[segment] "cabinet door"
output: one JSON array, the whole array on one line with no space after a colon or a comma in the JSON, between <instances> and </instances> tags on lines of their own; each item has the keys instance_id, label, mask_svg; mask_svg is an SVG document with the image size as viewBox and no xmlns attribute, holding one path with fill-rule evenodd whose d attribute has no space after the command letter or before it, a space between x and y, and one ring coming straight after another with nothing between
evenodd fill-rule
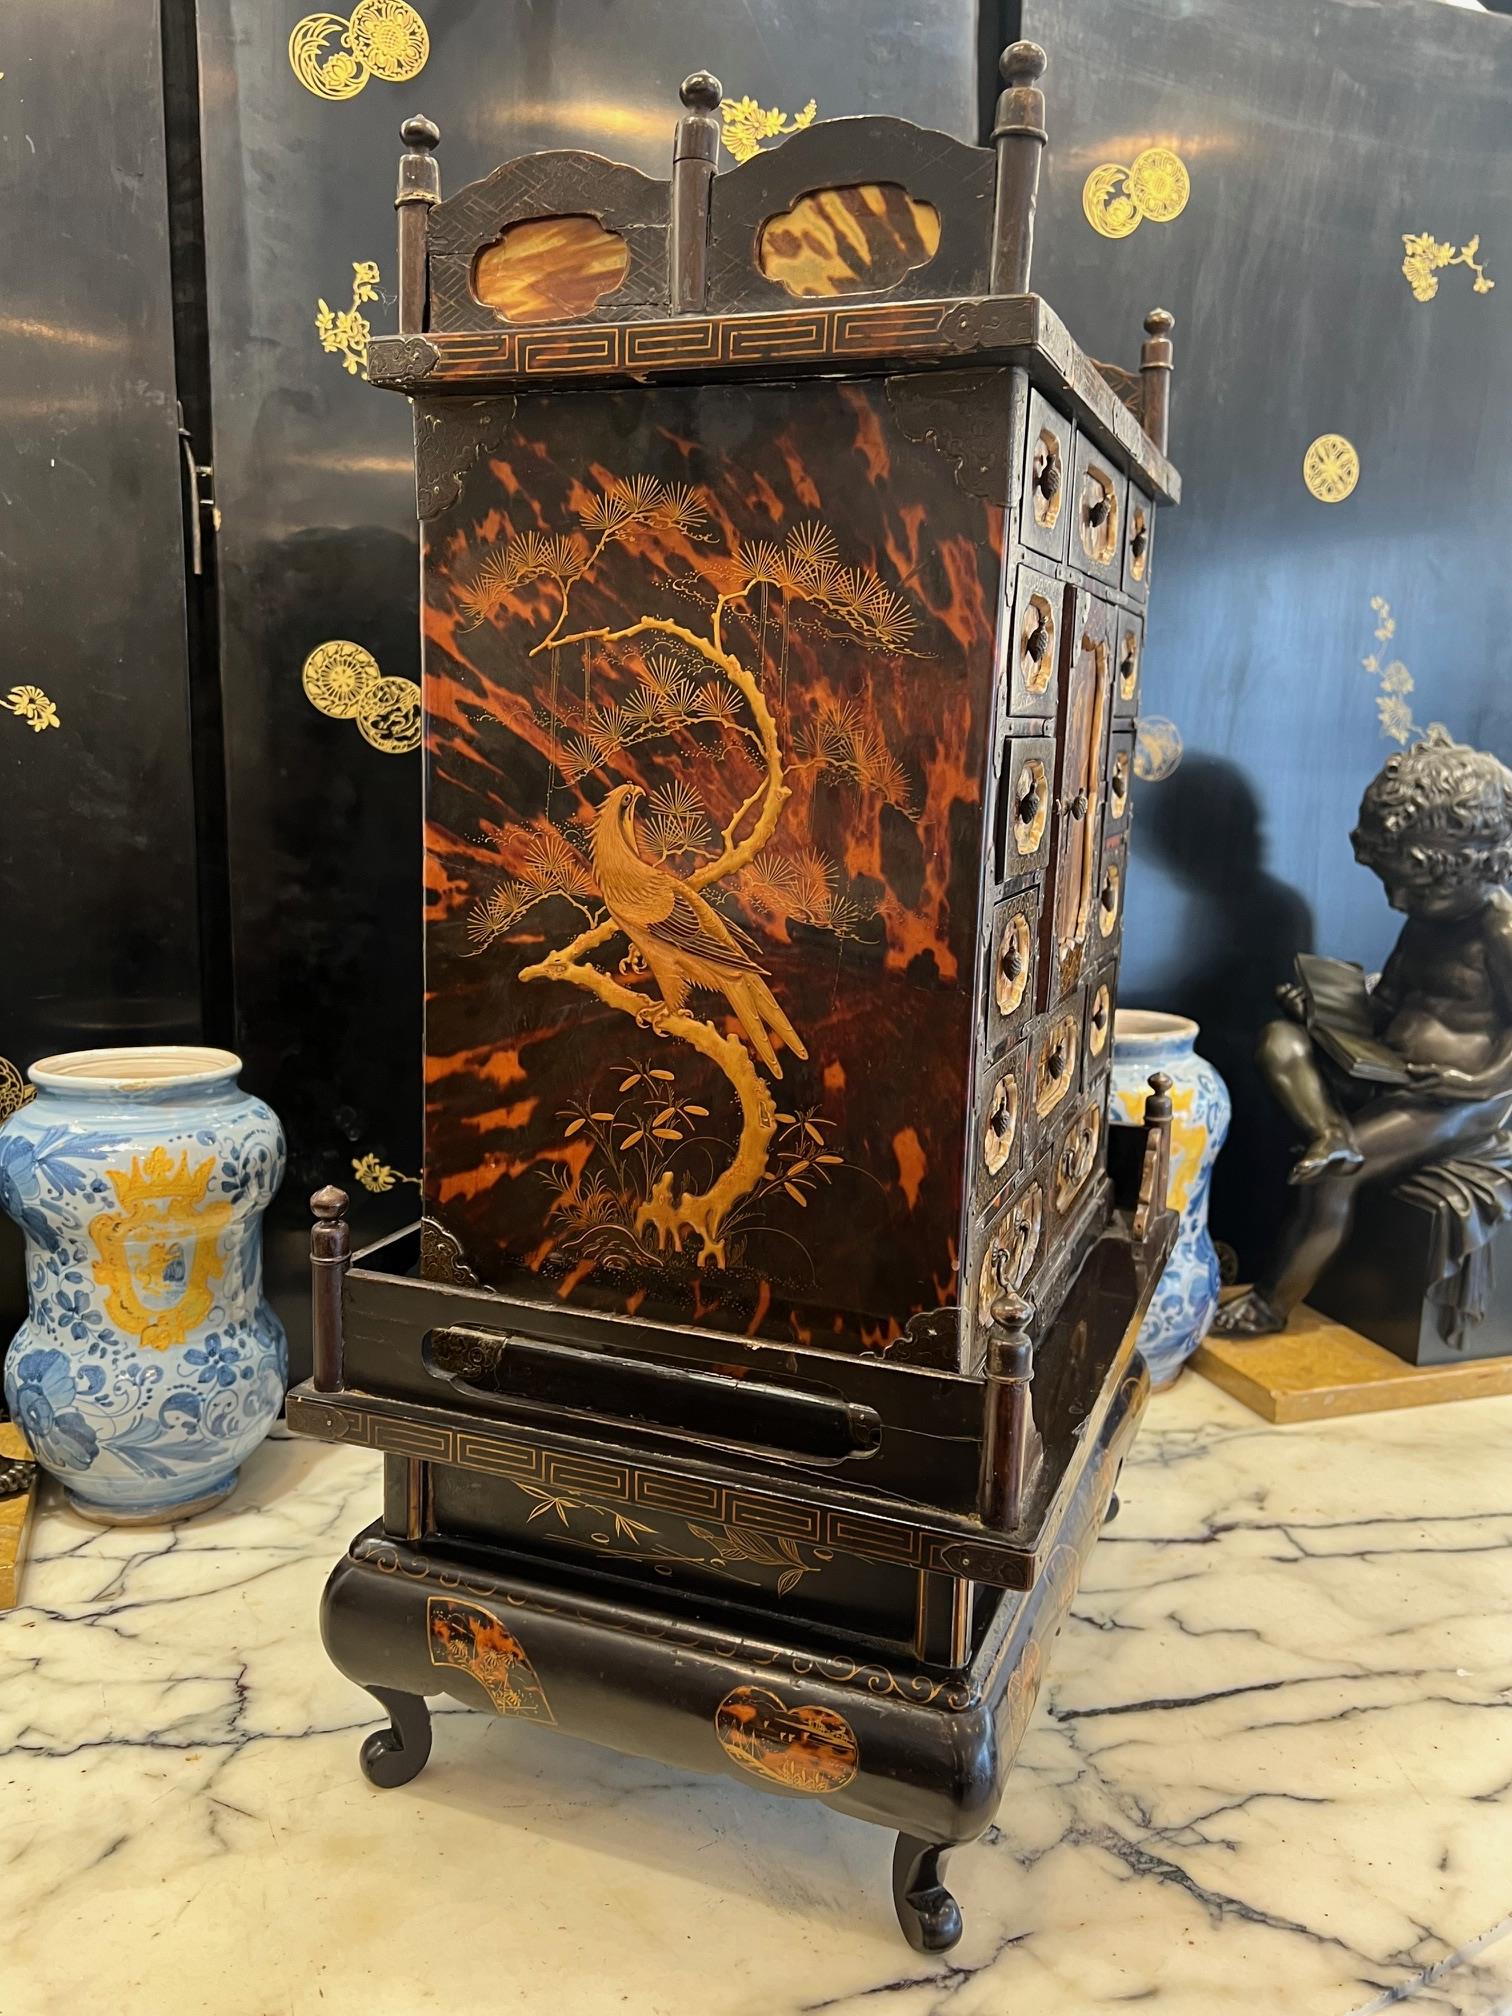
<instances>
[{"instance_id":1,"label":"cabinet door","mask_svg":"<svg viewBox=\"0 0 1512 2016\"><path fill-rule=\"evenodd\" d=\"M1107 606L1084 589L1067 590L1067 603L1073 615L1063 659L1052 884L1048 970L1052 989L1047 1004L1062 997L1077 982L1089 928L1096 881L1097 849L1110 699L1112 626Z\"/></svg>"}]
</instances>

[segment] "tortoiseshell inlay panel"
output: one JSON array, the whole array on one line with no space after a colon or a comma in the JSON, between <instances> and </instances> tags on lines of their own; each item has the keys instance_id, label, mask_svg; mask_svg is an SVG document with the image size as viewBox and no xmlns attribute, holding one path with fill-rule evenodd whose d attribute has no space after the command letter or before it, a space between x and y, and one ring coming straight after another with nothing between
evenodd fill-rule
<instances>
[{"instance_id":1,"label":"tortoiseshell inlay panel","mask_svg":"<svg viewBox=\"0 0 1512 2016\"><path fill-rule=\"evenodd\" d=\"M522 398L425 538L428 954L426 1212L451 1231L480 1280L515 1292L843 1349L891 1348L910 1323L956 1304L985 756L1004 511L957 486L949 457L903 436L881 384L712 386Z\"/></svg>"}]
</instances>

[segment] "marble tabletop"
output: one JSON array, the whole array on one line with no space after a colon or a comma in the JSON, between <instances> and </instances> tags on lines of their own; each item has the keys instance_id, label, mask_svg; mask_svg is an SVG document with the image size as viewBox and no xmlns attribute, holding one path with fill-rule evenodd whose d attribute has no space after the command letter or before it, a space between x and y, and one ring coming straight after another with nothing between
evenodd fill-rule
<instances>
[{"instance_id":1,"label":"marble tabletop","mask_svg":"<svg viewBox=\"0 0 1512 2016\"><path fill-rule=\"evenodd\" d=\"M8 2016L290 2016L402 2016L499 2008L525 2016L861 2016L1097 2016L1136 2005L1172 2016L1359 2016L1386 2008L1490 2016L1512 2004L1512 1398L1276 1430L1190 1374L1153 1404L1122 1481L1123 1513L1094 1551L994 1832L951 1863L967 1933L943 1961L914 1955L897 1934L888 1897L889 1836L816 1807L624 1758L546 1730L441 1705L431 1765L412 1786L381 1793L358 1776L356 1748L375 1706L325 1662L315 1620L324 1574L378 1505L378 1462L362 1452L276 1439L257 1455L228 1506L168 1532L97 1531L54 1504L40 1515L21 1608L0 1618L0 2009Z\"/></svg>"}]
</instances>

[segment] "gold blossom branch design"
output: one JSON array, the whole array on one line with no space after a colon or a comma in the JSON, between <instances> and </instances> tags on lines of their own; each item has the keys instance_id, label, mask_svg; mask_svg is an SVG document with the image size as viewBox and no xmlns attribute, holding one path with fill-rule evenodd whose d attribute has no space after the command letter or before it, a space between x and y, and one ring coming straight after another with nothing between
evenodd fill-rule
<instances>
[{"instance_id":1,"label":"gold blossom branch design","mask_svg":"<svg viewBox=\"0 0 1512 2016\"><path fill-rule=\"evenodd\" d=\"M1439 272L1455 266L1467 267L1475 275L1472 292L1483 295L1493 290L1495 285L1476 256L1481 248L1478 233L1456 252L1451 243L1435 240L1430 233L1418 234L1403 234L1404 255L1401 269L1417 302L1428 302L1439 292Z\"/></svg>"},{"instance_id":2,"label":"gold blossom branch design","mask_svg":"<svg viewBox=\"0 0 1512 2016\"><path fill-rule=\"evenodd\" d=\"M340 356L346 373L367 379L368 346L371 338L371 325L359 310L378 299L379 266L374 261L354 261L352 297L349 309L333 311L323 298L318 300L315 323L323 352Z\"/></svg>"},{"instance_id":3,"label":"gold blossom branch design","mask_svg":"<svg viewBox=\"0 0 1512 2016\"><path fill-rule=\"evenodd\" d=\"M803 130L812 124L817 114L816 99L810 98L799 113L790 117L778 109L764 110L754 97L743 96L725 100L720 108L723 143L736 162L744 162L758 153L764 143Z\"/></svg>"},{"instance_id":4,"label":"gold blossom branch design","mask_svg":"<svg viewBox=\"0 0 1512 2016\"><path fill-rule=\"evenodd\" d=\"M559 596L556 616L530 657L575 646L605 648L645 640L734 691L747 712L761 779L735 809L714 846L682 879L685 887L700 892L738 876L757 860L772 839L790 794L777 724L759 679L724 639L725 612L747 602L758 585L814 606L864 644L894 651L905 649L916 619L907 603L868 568L843 568L831 530L817 520L798 525L784 542L743 543L704 570L715 598L706 633L666 616L642 615L623 625L567 630L573 592L609 547L649 533L700 539L709 513L697 489L642 476L609 479L578 513L579 529L565 536L515 535L488 554L456 594L466 628L494 619L507 608L532 613L516 599L521 588L548 581ZM610 1007L700 1053L724 1075L739 1101L742 1131L730 1165L701 1191L674 1192L673 1171L664 1168L637 1210L634 1232L654 1230L660 1247L681 1251L685 1234L698 1235L698 1265L725 1265L724 1227L731 1211L761 1183L777 1124L773 1100L744 1042L684 1008L657 1004L589 960L623 928L606 915L519 972L522 985L546 979L576 986ZM496 936L523 912L510 906L535 899L506 887L501 900L470 921L475 938ZM581 896L564 868L553 893ZM628 960L619 971L636 977Z\"/></svg>"},{"instance_id":5,"label":"gold blossom branch design","mask_svg":"<svg viewBox=\"0 0 1512 2016\"><path fill-rule=\"evenodd\" d=\"M1380 652L1371 651L1361 659L1362 669L1376 678L1379 688L1376 704L1382 734L1403 745L1421 733L1414 723L1412 707L1407 697L1415 690L1415 682L1407 666L1397 658L1382 664ZM1395 636L1397 625L1389 604L1381 596L1372 596L1370 606L1377 619L1374 635L1379 645L1389 644Z\"/></svg>"},{"instance_id":6,"label":"gold blossom branch design","mask_svg":"<svg viewBox=\"0 0 1512 2016\"><path fill-rule=\"evenodd\" d=\"M0 705L31 727L36 734L61 725L55 704L41 688L33 685L16 685L0 701Z\"/></svg>"},{"instance_id":7,"label":"gold blossom branch design","mask_svg":"<svg viewBox=\"0 0 1512 2016\"><path fill-rule=\"evenodd\" d=\"M381 1160L376 1153L370 1152L351 1160L355 1179L363 1188L374 1194L387 1193L402 1184L421 1188L420 1178L403 1172Z\"/></svg>"}]
</instances>

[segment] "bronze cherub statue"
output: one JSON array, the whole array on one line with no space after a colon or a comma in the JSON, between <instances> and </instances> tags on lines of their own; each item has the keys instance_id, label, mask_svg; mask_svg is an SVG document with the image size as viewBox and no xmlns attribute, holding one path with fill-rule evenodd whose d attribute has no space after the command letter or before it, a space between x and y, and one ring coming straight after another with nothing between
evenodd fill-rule
<instances>
[{"instance_id":1,"label":"bronze cherub statue","mask_svg":"<svg viewBox=\"0 0 1512 2016\"><path fill-rule=\"evenodd\" d=\"M1270 1090L1306 1139L1289 1179L1299 1192L1271 1260L1253 1287L1221 1310L1213 1328L1222 1335L1251 1336L1280 1331L1351 1233L1360 1186L1398 1180L1431 1164L1450 1164L1477 1202L1454 1230L1455 1269L1480 1248L1512 1206L1512 951L1512 774L1495 756L1459 744L1437 725L1416 745L1392 756L1366 790L1352 841L1356 858L1380 877L1391 905L1408 919L1385 966L1372 985L1360 967L1301 955L1295 981L1277 990L1286 1014L1264 1029L1256 1055Z\"/></svg>"}]
</instances>

